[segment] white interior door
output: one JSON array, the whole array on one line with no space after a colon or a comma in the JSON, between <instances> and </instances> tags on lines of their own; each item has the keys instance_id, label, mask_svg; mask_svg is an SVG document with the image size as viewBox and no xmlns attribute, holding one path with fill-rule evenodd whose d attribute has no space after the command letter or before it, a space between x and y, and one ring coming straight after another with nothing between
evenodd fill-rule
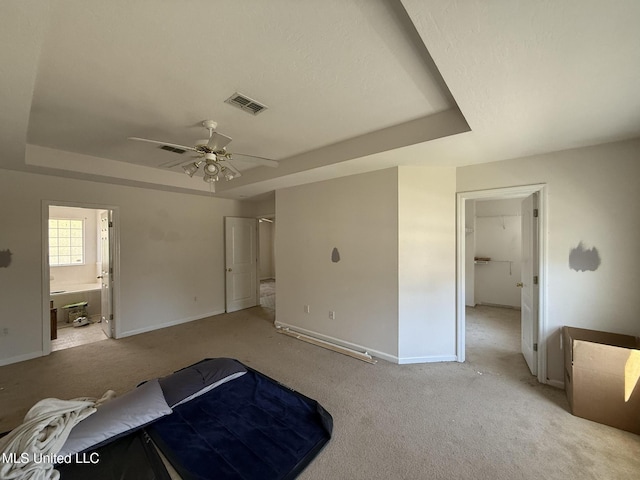
<instances>
[{"instance_id":1,"label":"white interior door","mask_svg":"<svg viewBox=\"0 0 640 480\"><path fill-rule=\"evenodd\" d=\"M226 311L231 312L258 305L257 284L257 218L225 217L225 259L226 293Z\"/></svg>"},{"instance_id":2,"label":"white interior door","mask_svg":"<svg viewBox=\"0 0 640 480\"><path fill-rule=\"evenodd\" d=\"M522 201L522 247L521 270L521 280L518 284L521 289L521 345L522 353L533 375L537 375L538 355L537 356L538 330L538 249L537 245L538 241L537 192Z\"/></svg>"},{"instance_id":3,"label":"white interior door","mask_svg":"<svg viewBox=\"0 0 640 480\"><path fill-rule=\"evenodd\" d=\"M112 239L112 225L109 211L100 212L100 234L101 256L101 273L98 277L101 281L101 325L104 332L108 337L113 337L112 282L112 257L111 253Z\"/></svg>"}]
</instances>

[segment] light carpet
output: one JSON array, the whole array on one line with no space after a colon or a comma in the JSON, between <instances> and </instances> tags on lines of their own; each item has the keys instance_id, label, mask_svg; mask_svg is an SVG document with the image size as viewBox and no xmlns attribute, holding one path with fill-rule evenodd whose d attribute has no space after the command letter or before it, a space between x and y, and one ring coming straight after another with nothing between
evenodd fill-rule
<instances>
[{"instance_id":1,"label":"light carpet","mask_svg":"<svg viewBox=\"0 0 640 480\"><path fill-rule=\"evenodd\" d=\"M166 374L206 357L231 356L320 402L334 417L334 438L301 475L301 479L595 479L627 479L640 477L640 436L570 415L564 391L540 384L530 374L519 351L519 311L479 306L467 312L467 363L397 365L382 360L373 365L278 334L273 327L274 310L257 307L117 340L108 340L55 352L44 357L0 368L0 432L15 427L33 404L45 397L68 399L83 396L98 396L108 388L123 394L141 381Z\"/></svg>"}]
</instances>

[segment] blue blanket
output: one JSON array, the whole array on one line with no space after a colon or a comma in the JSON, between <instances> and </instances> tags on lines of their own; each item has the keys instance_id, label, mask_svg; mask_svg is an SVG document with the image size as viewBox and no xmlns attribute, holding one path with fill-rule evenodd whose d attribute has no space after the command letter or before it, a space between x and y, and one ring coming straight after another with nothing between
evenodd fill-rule
<instances>
[{"instance_id":1,"label":"blue blanket","mask_svg":"<svg viewBox=\"0 0 640 480\"><path fill-rule=\"evenodd\" d=\"M166 416L147 427L147 432L184 479L208 479L279 480L295 478L309 463L329 440L332 432L332 417L318 402L288 388L260 373L247 367L246 374L220 386L204 395L174 408L173 414Z\"/></svg>"}]
</instances>

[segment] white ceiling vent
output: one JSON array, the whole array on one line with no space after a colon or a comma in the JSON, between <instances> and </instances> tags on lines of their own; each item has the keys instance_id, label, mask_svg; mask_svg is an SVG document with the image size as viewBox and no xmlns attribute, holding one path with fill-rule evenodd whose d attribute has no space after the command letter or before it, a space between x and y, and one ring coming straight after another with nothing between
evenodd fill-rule
<instances>
[{"instance_id":1,"label":"white ceiling vent","mask_svg":"<svg viewBox=\"0 0 640 480\"><path fill-rule=\"evenodd\" d=\"M236 92L232 96L228 98L225 102L235 106L245 111L255 115L267 109L267 106L256 101L250 98L243 94Z\"/></svg>"}]
</instances>

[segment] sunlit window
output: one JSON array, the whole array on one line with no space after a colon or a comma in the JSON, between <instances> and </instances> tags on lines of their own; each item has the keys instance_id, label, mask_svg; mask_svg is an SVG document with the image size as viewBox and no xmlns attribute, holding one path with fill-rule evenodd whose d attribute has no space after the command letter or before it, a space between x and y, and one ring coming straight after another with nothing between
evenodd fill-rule
<instances>
[{"instance_id":1,"label":"sunlit window","mask_svg":"<svg viewBox=\"0 0 640 480\"><path fill-rule=\"evenodd\" d=\"M84 263L84 220L80 219L49 219L49 262L50 266L80 265Z\"/></svg>"}]
</instances>

